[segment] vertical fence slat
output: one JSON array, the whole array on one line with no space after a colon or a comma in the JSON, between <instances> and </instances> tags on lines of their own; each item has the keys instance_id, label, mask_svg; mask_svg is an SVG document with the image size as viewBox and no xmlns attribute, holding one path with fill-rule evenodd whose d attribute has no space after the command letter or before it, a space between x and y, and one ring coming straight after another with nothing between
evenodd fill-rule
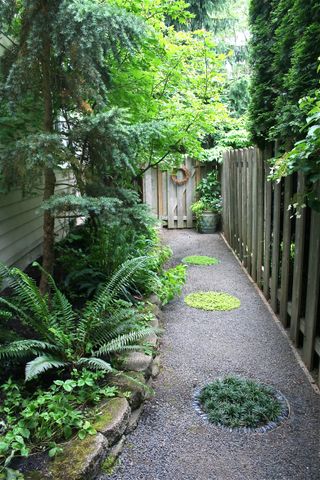
<instances>
[{"instance_id":1,"label":"vertical fence slat","mask_svg":"<svg viewBox=\"0 0 320 480\"><path fill-rule=\"evenodd\" d=\"M242 262L245 266L246 256L246 190L245 186L246 172L246 168L244 151L242 148L241 153L241 166L242 164L241 171L241 197L242 225L242 230L241 234L242 242Z\"/></svg>"},{"instance_id":2,"label":"vertical fence slat","mask_svg":"<svg viewBox=\"0 0 320 480\"><path fill-rule=\"evenodd\" d=\"M158 168L157 171L157 183L158 203L158 218L161 219L162 219L163 213L163 187L162 176L163 174L160 168Z\"/></svg>"},{"instance_id":3,"label":"vertical fence slat","mask_svg":"<svg viewBox=\"0 0 320 480\"><path fill-rule=\"evenodd\" d=\"M258 183L257 187L258 191L257 195L257 209L258 213L257 230L257 283L260 289L263 283L262 278L263 249L264 245L264 214L263 216L264 208L264 160L263 153L259 150L258 161Z\"/></svg>"},{"instance_id":4,"label":"vertical fence slat","mask_svg":"<svg viewBox=\"0 0 320 480\"><path fill-rule=\"evenodd\" d=\"M309 249L308 274L307 291L305 325L303 349L303 354L305 363L308 369L312 369L313 365L316 330L317 326L319 296L320 276L320 213L312 209L311 220L310 238ZM318 198L320 198L320 183L317 190Z\"/></svg>"},{"instance_id":5,"label":"vertical fence slat","mask_svg":"<svg viewBox=\"0 0 320 480\"><path fill-rule=\"evenodd\" d=\"M280 235L281 213L281 183L275 183L274 186L274 194L273 217L272 242L272 259L271 282L271 306L275 313L278 311L278 285L279 279L280 257Z\"/></svg>"},{"instance_id":6,"label":"vertical fence slat","mask_svg":"<svg viewBox=\"0 0 320 480\"><path fill-rule=\"evenodd\" d=\"M300 323L302 304L303 280L303 268L305 252L305 240L306 218L306 209L303 207L296 218L295 237L295 253L293 273L292 301L291 306L290 336L294 343L298 346L300 333ZM297 195L302 194L305 188L305 179L303 173L298 173L298 180Z\"/></svg>"},{"instance_id":7,"label":"vertical fence slat","mask_svg":"<svg viewBox=\"0 0 320 480\"><path fill-rule=\"evenodd\" d=\"M264 220L264 226L265 230L264 237L264 261L263 284L263 289L264 295L267 300L270 298L270 290L269 285L270 279L271 257L271 235L272 213L272 184L268 181L268 177L270 173L270 168L266 163L265 168L265 197Z\"/></svg>"},{"instance_id":8,"label":"vertical fence slat","mask_svg":"<svg viewBox=\"0 0 320 480\"><path fill-rule=\"evenodd\" d=\"M234 204L233 199L234 185L233 180L234 182L234 174L233 155L233 151L230 151L229 164L230 169L229 172L229 186L230 192L229 190L230 206L229 220L230 222L230 244L233 249L234 249Z\"/></svg>"},{"instance_id":9,"label":"vertical fence slat","mask_svg":"<svg viewBox=\"0 0 320 480\"><path fill-rule=\"evenodd\" d=\"M252 173L253 153L253 149L250 148L248 152L248 159L247 157L248 164L247 187L247 249L248 247L247 256L247 270L251 276L252 254Z\"/></svg>"},{"instance_id":10,"label":"vertical fence slat","mask_svg":"<svg viewBox=\"0 0 320 480\"><path fill-rule=\"evenodd\" d=\"M248 227L247 223L248 211L248 192L247 188L248 182L248 149L243 150L244 175L243 182L243 187L244 215L243 219L244 219L244 265L247 269L248 265Z\"/></svg>"},{"instance_id":11,"label":"vertical fence slat","mask_svg":"<svg viewBox=\"0 0 320 480\"><path fill-rule=\"evenodd\" d=\"M153 208L153 204L152 187L152 169L150 168L145 172L144 177L144 202L150 206L152 208Z\"/></svg>"},{"instance_id":12,"label":"vertical fence slat","mask_svg":"<svg viewBox=\"0 0 320 480\"><path fill-rule=\"evenodd\" d=\"M284 199L283 226L283 245L281 267L281 282L280 305L280 319L284 327L288 327L288 302L290 275L290 262L291 240L291 214L289 210L289 207L292 195L293 177L288 175L285 179Z\"/></svg>"},{"instance_id":13,"label":"vertical fence slat","mask_svg":"<svg viewBox=\"0 0 320 480\"><path fill-rule=\"evenodd\" d=\"M188 184L187 182L186 195L186 207L187 213L186 211L187 219L187 228L192 228L193 226L193 213L191 209L191 204L193 203L193 199L195 190L195 169L192 161L190 157L186 157L186 165L190 172L190 178Z\"/></svg>"},{"instance_id":14,"label":"vertical fence slat","mask_svg":"<svg viewBox=\"0 0 320 480\"><path fill-rule=\"evenodd\" d=\"M253 154L252 175L252 257L251 274L252 278L256 283L257 275L257 235L258 213L258 190L257 192L258 186L258 175L257 177L258 172L257 167L258 157L256 149Z\"/></svg>"},{"instance_id":15,"label":"vertical fence slat","mask_svg":"<svg viewBox=\"0 0 320 480\"><path fill-rule=\"evenodd\" d=\"M176 193L174 188L175 186L173 182L172 181L170 173L168 171L167 176L167 195L168 217L168 229L174 229L175 227L175 222L174 218L175 210L175 205Z\"/></svg>"},{"instance_id":16,"label":"vertical fence slat","mask_svg":"<svg viewBox=\"0 0 320 480\"><path fill-rule=\"evenodd\" d=\"M237 208L238 212L237 213L238 220L237 231L238 245L239 257L241 261L242 259L242 240L241 229L242 221L241 200L241 168L242 170L241 163L241 154L239 149L237 152Z\"/></svg>"},{"instance_id":17,"label":"vertical fence slat","mask_svg":"<svg viewBox=\"0 0 320 480\"><path fill-rule=\"evenodd\" d=\"M232 229L231 214L232 210L231 197L231 156L230 152L228 152L227 161L227 179L226 177L228 193L227 195L228 201L228 213L227 217L228 221L228 240L231 246L232 242Z\"/></svg>"},{"instance_id":18,"label":"vertical fence slat","mask_svg":"<svg viewBox=\"0 0 320 480\"><path fill-rule=\"evenodd\" d=\"M184 195L185 187L184 185L180 186L177 185L177 225L178 229L184 228L184 215L185 211L184 206Z\"/></svg>"}]
</instances>

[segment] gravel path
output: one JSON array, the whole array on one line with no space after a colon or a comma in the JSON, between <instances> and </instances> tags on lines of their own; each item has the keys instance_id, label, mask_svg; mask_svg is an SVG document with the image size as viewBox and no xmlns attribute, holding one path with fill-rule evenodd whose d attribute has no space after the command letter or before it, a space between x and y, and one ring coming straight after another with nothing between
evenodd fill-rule
<instances>
[{"instance_id":1,"label":"gravel path","mask_svg":"<svg viewBox=\"0 0 320 480\"><path fill-rule=\"evenodd\" d=\"M129 436L118 470L109 479L122 480L320 480L320 398L313 390L293 354L287 341L272 318L268 310L219 235L200 235L192 231L164 231L164 240L173 247L174 255L173 264L180 262L184 256L194 254L217 256L222 261L218 266L203 267L189 266L188 280L181 298L176 300L165 308L165 330L161 347L163 371L154 383L155 398L147 403L138 428ZM282 426L268 433L260 434L246 434L226 431L206 423L193 409L193 389L213 378L233 373L265 382L280 390L288 399L291 409L290 417ZM205 312L187 307L182 299L185 294L200 290L221 290L237 296L243 305L237 310L226 312Z\"/></svg>"}]
</instances>

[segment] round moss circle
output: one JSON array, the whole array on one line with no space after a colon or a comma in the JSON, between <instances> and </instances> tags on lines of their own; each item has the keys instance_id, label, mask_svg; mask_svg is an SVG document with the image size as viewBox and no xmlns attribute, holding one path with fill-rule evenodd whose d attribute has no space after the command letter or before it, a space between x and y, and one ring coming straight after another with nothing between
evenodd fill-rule
<instances>
[{"instance_id":1,"label":"round moss circle","mask_svg":"<svg viewBox=\"0 0 320 480\"><path fill-rule=\"evenodd\" d=\"M231 295L221 292L213 292L198 292L187 295L184 300L187 305L194 308L210 311L227 311L235 309L240 307L241 303L239 299Z\"/></svg>"},{"instance_id":2,"label":"round moss circle","mask_svg":"<svg viewBox=\"0 0 320 480\"><path fill-rule=\"evenodd\" d=\"M192 255L194 256L189 256L182 259L182 262L185 263L193 265L215 265L219 263L219 260L213 257L206 256L202 256Z\"/></svg>"},{"instance_id":3,"label":"round moss circle","mask_svg":"<svg viewBox=\"0 0 320 480\"><path fill-rule=\"evenodd\" d=\"M287 401L281 394L270 387L251 380L239 378L234 376L229 376L225 378L213 381L200 390L196 397L197 404L203 415L210 423L231 429L245 429L245 431L255 431L264 432L274 428L289 415L289 411Z\"/></svg>"}]
</instances>

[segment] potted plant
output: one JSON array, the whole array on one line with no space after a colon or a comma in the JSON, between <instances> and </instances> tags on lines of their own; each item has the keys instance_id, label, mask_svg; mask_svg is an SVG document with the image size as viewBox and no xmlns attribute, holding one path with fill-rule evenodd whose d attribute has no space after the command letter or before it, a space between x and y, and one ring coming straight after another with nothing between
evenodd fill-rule
<instances>
[{"instance_id":1,"label":"potted plant","mask_svg":"<svg viewBox=\"0 0 320 480\"><path fill-rule=\"evenodd\" d=\"M222 206L221 187L217 171L212 171L199 184L196 190L198 195L198 200L193 204L191 208L196 218L196 226L199 233L213 233L217 232L220 224Z\"/></svg>"}]
</instances>

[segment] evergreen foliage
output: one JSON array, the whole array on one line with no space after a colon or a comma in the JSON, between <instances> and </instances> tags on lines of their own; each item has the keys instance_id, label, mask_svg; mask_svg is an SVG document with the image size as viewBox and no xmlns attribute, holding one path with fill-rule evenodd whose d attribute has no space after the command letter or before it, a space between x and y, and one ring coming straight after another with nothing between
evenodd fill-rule
<instances>
[{"instance_id":1,"label":"evergreen foliage","mask_svg":"<svg viewBox=\"0 0 320 480\"><path fill-rule=\"evenodd\" d=\"M294 141L300 137L300 129L305 117L305 112L298 108L298 102L302 97L312 94L318 86L317 65L320 54L320 4L315 0L284 0L267 2L263 0L251 0L250 18L252 34L251 53L253 71L251 115L251 129L255 142L263 145L265 141L277 140L288 148L292 147Z\"/></svg>"},{"instance_id":2,"label":"evergreen foliage","mask_svg":"<svg viewBox=\"0 0 320 480\"><path fill-rule=\"evenodd\" d=\"M135 133L129 126L124 112L108 105L107 93L110 82L109 63L122 61L124 55L131 56L147 36L144 22L126 11L108 3L91 0L80 1L50 0L25 0L21 2L10 2L11 9L2 2L0 11L3 27L12 39L0 64L1 78L1 123L5 123L5 129L0 134L0 168L2 184L8 188L18 184L30 190L34 181L40 184L44 175L44 201L51 202L54 195L56 182L55 169L67 166L72 169L76 182L76 189L84 196L110 196L106 192L120 168L124 172L133 172L133 151L136 146L135 140L141 135L141 125ZM50 209L44 212L44 236L43 265L49 273L53 271L54 217ZM36 109L29 108L28 126L25 125L26 113L24 106L34 102ZM88 185L99 191L98 195L87 194ZM42 275L41 288L44 292L47 285L46 276ZM126 174L121 186L130 181L130 175ZM15 131L20 123L22 128ZM112 186L119 186L116 181Z\"/></svg>"}]
</instances>

